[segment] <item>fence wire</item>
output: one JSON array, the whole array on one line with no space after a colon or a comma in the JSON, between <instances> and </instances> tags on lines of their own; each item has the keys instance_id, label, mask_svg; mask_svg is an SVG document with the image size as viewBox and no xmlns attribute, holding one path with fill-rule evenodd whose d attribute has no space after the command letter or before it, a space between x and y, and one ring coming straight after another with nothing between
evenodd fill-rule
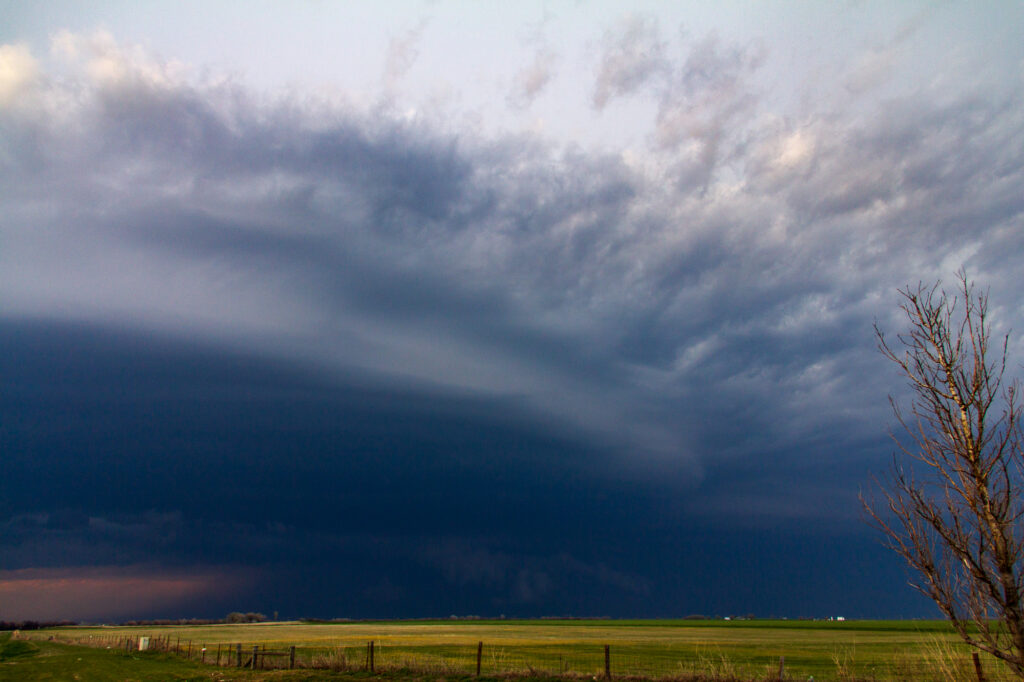
<instances>
[{"instance_id":1,"label":"fence wire","mask_svg":"<svg viewBox=\"0 0 1024 682\"><path fill-rule=\"evenodd\" d=\"M647 644L619 644L607 646L564 644L489 645L485 642L438 645L392 644L380 639L357 646L347 642L312 644L283 641L242 642L207 644L168 635L155 635L148 637L60 637L65 643L119 650L133 654L141 650L168 653L212 666L269 669L295 668L382 673L408 671L424 675L500 677L514 675L537 675L600 679L605 677L690 680L873 680L877 681L904 680L974 682L980 678L971 656L953 650L926 655L910 652L894 656L891 662L856 665L856 661L836 655L830 662L817 655L796 651L784 654L765 650L764 655L744 656L740 662L730 657L728 648L683 644L668 644L658 647ZM991 659L984 663L983 679L992 682L1015 679L1006 668Z\"/></svg>"}]
</instances>

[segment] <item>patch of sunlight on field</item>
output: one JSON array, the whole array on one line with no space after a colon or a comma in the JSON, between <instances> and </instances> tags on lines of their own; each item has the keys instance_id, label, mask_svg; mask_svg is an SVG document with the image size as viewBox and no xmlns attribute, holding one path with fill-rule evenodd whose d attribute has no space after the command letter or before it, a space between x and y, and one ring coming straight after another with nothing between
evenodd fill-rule
<instances>
[{"instance_id":1,"label":"patch of sunlight on field","mask_svg":"<svg viewBox=\"0 0 1024 682\"><path fill-rule=\"evenodd\" d=\"M659 621L410 621L406 622L276 623L188 626L86 627L59 628L31 635L86 643L91 639L149 636L169 639L172 645L216 647L242 644L247 651L254 645L270 648L301 647L300 658L337 657L351 669L366 665L368 642L374 642L376 662L381 667L423 667L465 672L475 670L477 642L484 642L481 665L485 674L511 671L598 674L604 671L604 645L610 646L612 673L653 677L701 673L764 678L776 671L783 656L787 675L794 679L849 679L866 676L877 680L926 679L936 670L935 679L956 679L950 670L962 668L970 655L945 622ZM985 664L992 680L1002 679L998 663L987 659Z\"/></svg>"}]
</instances>

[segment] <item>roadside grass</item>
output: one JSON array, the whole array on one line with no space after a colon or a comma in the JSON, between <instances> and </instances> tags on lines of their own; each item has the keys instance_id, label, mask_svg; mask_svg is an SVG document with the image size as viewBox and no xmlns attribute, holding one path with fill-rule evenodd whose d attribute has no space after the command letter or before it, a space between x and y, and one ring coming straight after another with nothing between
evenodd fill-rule
<instances>
[{"instance_id":1,"label":"roadside grass","mask_svg":"<svg viewBox=\"0 0 1024 682\"><path fill-rule=\"evenodd\" d=\"M446 670L431 670L394 668L374 674L363 671L296 670L256 671L232 668L214 668L167 653L151 652L126 652L122 650L71 645L49 640L36 641L12 640L10 633L0 633L0 680L21 681L73 680L87 682L225 681L232 680L243 682L271 681L292 682L320 680L336 680L344 682L491 682L514 682L522 678L515 676L477 676ZM529 677L529 682L565 682L568 678L534 675ZM577 678L582 682L590 678Z\"/></svg>"},{"instance_id":2,"label":"roadside grass","mask_svg":"<svg viewBox=\"0 0 1024 682\"><path fill-rule=\"evenodd\" d=\"M7 641L0 645L0 679L16 681L73 680L94 681L123 680L155 681L164 680L205 680L214 679L197 665L169 655L131 655L120 651L65 645L57 642L41 641L10 640L10 633L6 633Z\"/></svg>"},{"instance_id":3,"label":"roadside grass","mask_svg":"<svg viewBox=\"0 0 1024 682\"><path fill-rule=\"evenodd\" d=\"M21 659L39 654L39 647L34 643L22 640L11 640L11 633L0 633L0 663L12 660Z\"/></svg>"},{"instance_id":4,"label":"roadside grass","mask_svg":"<svg viewBox=\"0 0 1024 682\"><path fill-rule=\"evenodd\" d=\"M961 643L947 623L940 621L540 621L428 621L317 623L275 623L192 626L85 627L58 628L21 635L41 647L49 636L58 640L85 642L101 647L125 637L165 637L184 650L191 645L194 657L203 645L211 661L214 649L242 644L246 655L253 645L278 650L296 645L298 665L315 665L352 676L365 668L368 642L374 641L376 670L405 670L448 680L474 677L477 642L484 642L481 670L484 677L509 674L574 675L590 680L604 674L604 644L611 647L611 670L614 677L643 676L648 678L765 679L777 676L782 658L787 679L844 680L960 679L964 669L973 676L969 650ZM994 659L982 658L989 680L1010 679ZM246 679L239 669L206 667L196 670L213 671L224 679Z\"/></svg>"}]
</instances>

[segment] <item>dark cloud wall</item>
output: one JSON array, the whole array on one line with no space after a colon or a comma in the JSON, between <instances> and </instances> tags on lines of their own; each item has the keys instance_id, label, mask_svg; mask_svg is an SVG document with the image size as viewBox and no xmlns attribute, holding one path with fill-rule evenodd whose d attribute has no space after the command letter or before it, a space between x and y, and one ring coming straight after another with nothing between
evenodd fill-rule
<instances>
[{"instance_id":1,"label":"dark cloud wall","mask_svg":"<svg viewBox=\"0 0 1024 682\"><path fill-rule=\"evenodd\" d=\"M325 382L308 369L178 340L64 323L6 323L0 331L6 389L2 398L6 481L3 511L4 569L128 566L145 573L212 565L227 586L243 581L260 589L152 611L213 615L241 604L294 616L446 616L449 612L518 615L675 615L686 612L812 614L823 606L863 615L883 615L883 609L856 600L885 589L901 569L856 523L739 525L714 511L701 515L699 493L690 485L620 481L609 475L606 451L573 443L539 426L510 404L377 389L354 377L346 382ZM860 591L834 600L829 592L847 578L859 581Z\"/></svg>"},{"instance_id":2,"label":"dark cloud wall","mask_svg":"<svg viewBox=\"0 0 1024 682\"><path fill-rule=\"evenodd\" d=\"M282 604L238 605L297 615L401 616L451 613L642 615L748 612L788 615L930 615L859 518L858 492L888 460L886 394L902 395L899 379L875 352L872 324L898 330L896 286L950 276L962 265L992 292L998 330L1021 329L1022 308L1014 297L1024 251L1024 120L1020 88L943 90L928 82L898 96L815 110L798 122L772 112L754 77L766 60L763 48L707 37L669 51L656 23L638 19L605 35L592 89L594 108L608 111L629 96L654 102L645 153L556 145L535 134L487 136L438 118L398 116L387 101L372 106L258 93L230 80L182 80L167 64L105 42L64 35L80 61L26 72L15 97L0 102L0 320L3 570L194 571L194 590L236 576L236 599L257 600L254 583L274 585ZM1009 337L1014 367L1024 356L1019 330ZM528 99L545 87L542 75L520 95Z\"/></svg>"}]
</instances>

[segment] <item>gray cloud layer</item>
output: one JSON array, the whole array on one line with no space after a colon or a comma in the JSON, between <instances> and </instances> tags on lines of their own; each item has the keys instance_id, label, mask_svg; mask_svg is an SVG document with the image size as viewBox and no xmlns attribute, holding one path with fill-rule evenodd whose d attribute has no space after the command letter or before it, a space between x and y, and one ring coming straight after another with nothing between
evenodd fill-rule
<instances>
[{"instance_id":1,"label":"gray cloud layer","mask_svg":"<svg viewBox=\"0 0 1024 682\"><path fill-rule=\"evenodd\" d=\"M68 72L47 72L20 53L5 56L13 65L0 117L0 200L4 248L0 260L0 284L8 317L72 318L196 336L341 372L358 369L389 383L512 401L521 410L585 441L613 445L629 471L668 470L691 482L732 458L818 454L848 464L859 457L855 444L874 440L887 422L883 396L899 389L873 349L871 322L893 329L896 286L950 275L960 264L993 290L1000 326L1024 329L1021 304L1014 298L1024 251L1024 104L1019 83L988 93L920 88L850 110L818 111L798 121L768 111L751 79L765 57L757 47L729 45L714 37L693 41L676 61L652 22L638 19L606 37L592 93L597 109L645 90L658 102L646 158L549 145L528 135L493 139L453 130L441 121L396 119L381 111L296 99L269 100L230 82L192 82L180 78L172 65L147 59L105 41L64 35L58 41L70 61ZM545 87L545 57L519 86L525 103ZM1016 359L1022 357L1019 331L1012 341Z\"/></svg>"}]
</instances>

